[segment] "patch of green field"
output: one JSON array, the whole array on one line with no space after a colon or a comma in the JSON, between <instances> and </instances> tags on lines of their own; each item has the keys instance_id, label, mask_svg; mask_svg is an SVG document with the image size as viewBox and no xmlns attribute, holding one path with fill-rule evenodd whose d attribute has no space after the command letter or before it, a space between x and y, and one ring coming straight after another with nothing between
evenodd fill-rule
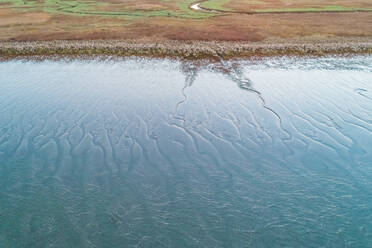
<instances>
[{"instance_id":1,"label":"patch of green field","mask_svg":"<svg viewBox=\"0 0 372 248\"><path fill-rule=\"evenodd\" d=\"M324 6L315 8L315 7L294 8L288 8L268 9L259 9L254 12L256 12L260 13L261 12L273 12L271 13L280 12L311 12L330 11L340 12L345 11L361 11L372 10L372 8L364 8L350 7L340 6L336 6L332 5L334 6Z\"/></svg>"},{"instance_id":2,"label":"patch of green field","mask_svg":"<svg viewBox=\"0 0 372 248\"><path fill-rule=\"evenodd\" d=\"M180 0L177 2L178 10L135 10L126 8L125 4L117 4L113 5L112 3L92 0L91 1L79 0L44 0L44 2L38 2L34 0L0 0L0 3L7 3L13 8L19 11L43 11L51 13L68 14L82 16L101 16L124 17L136 18L151 17L164 17L187 18L191 18L195 19L202 18L207 18L216 14L208 13L196 12L189 9L189 5L195 1L193 0ZM99 7L109 7L111 6L115 6L116 11L102 11L96 9ZM9 6L3 6L4 8Z\"/></svg>"},{"instance_id":3,"label":"patch of green field","mask_svg":"<svg viewBox=\"0 0 372 248\"><path fill-rule=\"evenodd\" d=\"M200 5L201 7L209 9L225 11L232 11L231 9L224 7L225 4L229 2L229 0L207 0L209 1L202 2Z\"/></svg>"},{"instance_id":4,"label":"patch of green field","mask_svg":"<svg viewBox=\"0 0 372 248\"><path fill-rule=\"evenodd\" d=\"M35 1L31 1L15 0L0 0L0 3L3 4L11 5L11 6L16 8L19 7L25 7L23 8L34 7L38 5L39 4ZM4 7L5 6L1 7L4 8Z\"/></svg>"},{"instance_id":5,"label":"patch of green field","mask_svg":"<svg viewBox=\"0 0 372 248\"><path fill-rule=\"evenodd\" d=\"M41 11L58 14L66 14L80 16L106 16L132 18L162 17L177 18L200 19L206 18L219 14L208 12L190 10L189 6L197 1L195 0L159 0L160 4L162 1L165 9L144 10L129 8L125 3L115 4L99 0L46 0L42 1L30 0L0 0L0 8L12 8L18 11L26 12L29 11ZM331 6L308 7L300 8L283 8L269 9L271 8L252 10L258 12L307 12L330 11L349 11L372 10L372 8L364 8L337 6ZM201 7L217 10L226 11L234 11L234 10L224 7L230 0L209 0L201 3ZM257 0L248 0L246 4L253 4L264 3L263 1ZM166 9L168 5L164 3L171 3L176 5L178 9L176 10L170 8Z\"/></svg>"},{"instance_id":6,"label":"patch of green field","mask_svg":"<svg viewBox=\"0 0 372 248\"><path fill-rule=\"evenodd\" d=\"M333 5L327 5L323 6L315 7L291 8L275 8L269 9L271 8L255 9L257 10L252 9L252 12L259 12L257 13L266 12L308 12L331 11L361 11L372 10L372 8L349 7ZM231 0L209 0L202 2L200 5L201 7L213 10L222 11L239 11L238 9L234 9L226 8L224 5L228 3ZM265 2L258 0L247 0L247 4L250 5L250 4L255 5L260 4L264 5L266 3Z\"/></svg>"}]
</instances>

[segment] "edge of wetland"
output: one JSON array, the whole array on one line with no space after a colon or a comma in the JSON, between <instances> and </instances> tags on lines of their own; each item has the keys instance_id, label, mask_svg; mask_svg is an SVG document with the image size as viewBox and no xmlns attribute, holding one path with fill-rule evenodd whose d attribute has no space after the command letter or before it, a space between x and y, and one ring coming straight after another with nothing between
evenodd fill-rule
<instances>
[{"instance_id":1,"label":"edge of wetland","mask_svg":"<svg viewBox=\"0 0 372 248\"><path fill-rule=\"evenodd\" d=\"M297 41L285 42L280 41L252 42L204 41L161 41L157 42L151 41L123 40L67 40L45 41L30 41L22 42L10 41L0 42L0 57L5 58L10 58L28 56L60 56L112 55L124 57L134 56L179 58L192 59L213 58L217 59L224 58L224 59L263 56L306 56L311 55L320 56L325 55L372 54L372 41L368 39L355 39L351 40L346 40L296 42Z\"/></svg>"}]
</instances>

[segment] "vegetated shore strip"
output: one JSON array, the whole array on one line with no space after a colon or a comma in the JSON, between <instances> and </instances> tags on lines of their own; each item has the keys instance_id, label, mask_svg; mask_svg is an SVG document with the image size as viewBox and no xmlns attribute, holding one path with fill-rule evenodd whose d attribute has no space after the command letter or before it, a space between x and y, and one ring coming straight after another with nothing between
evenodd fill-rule
<instances>
[{"instance_id":1,"label":"vegetated shore strip","mask_svg":"<svg viewBox=\"0 0 372 248\"><path fill-rule=\"evenodd\" d=\"M25 42L11 41L6 41L0 42L0 57L7 57L32 56L39 55L43 56L54 55L106 55L125 56L166 57L173 57L193 59L206 58L222 58L226 59L231 58L262 56L281 56L285 55L304 56L309 55L346 54L372 54L372 39L340 39L343 41L317 41L299 42L293 41L289 42L277 41L255 42L212 41L158 41L118 40L69 40L47 41L29 41Z\"/></svg>"},{"instance_id":2,"label":"vegetated shore strip","mask_svg":"<svg viewBox=\"0 0 372 248\"><path fill-rule=\"evenodd\" d=\"M226 10L210 8L201 6L202 3L207 2L209 1L207 0L202 0L193 3L189 5L190 10L215 13L236 14L258 15L277 14L299 14L320 13L346 13L367 12L372 12L372 10L368 9L343 10L318 10L314 11L310 10L294 11L264 11L266 10L260 11L242 11Z\"/></svg>"}]
</instances>

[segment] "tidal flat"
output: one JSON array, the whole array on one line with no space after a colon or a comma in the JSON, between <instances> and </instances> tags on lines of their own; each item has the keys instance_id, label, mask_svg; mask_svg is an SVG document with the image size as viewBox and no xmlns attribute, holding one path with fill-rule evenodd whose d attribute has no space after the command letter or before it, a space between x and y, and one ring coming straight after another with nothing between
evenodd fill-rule
<instances>
[{"instance_id":1,"label":"tidal flat","mask_svg":"<svg viewBox=\"0 0 372 248\"><path fill-rule=\"evenodd\" d=\"M213 62L142 58L52 59L14 59L0 62L0 247L265 247L372 247L372 55L339 56L317 57L278 57L255 59L218 60Z\"/></svg>"}]
</instances>

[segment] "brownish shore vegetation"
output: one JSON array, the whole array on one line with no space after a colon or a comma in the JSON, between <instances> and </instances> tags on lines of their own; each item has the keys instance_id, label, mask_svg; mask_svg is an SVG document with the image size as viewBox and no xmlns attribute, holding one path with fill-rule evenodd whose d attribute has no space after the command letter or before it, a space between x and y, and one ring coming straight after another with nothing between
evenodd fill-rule
<instances>
[{"instance_id":1,"label":"brownish shore vegetation","mask_svg":"<svg viewBox=\"0 0 372 248\"><path fill-rule=\"evenodd\" d=\"M96 40L94 41L58 41L4 42L0 43L0 56L8 57L17 56L52 55L108 55L129 56L136 55L140 56L161 57L204 58L225 58L239 57L262 56L293 55L315 55L338 54L355 54L359 53L366 54L372 54L372 42L365 40L348 40L344 42L300 42L302 43L264 42L253 43L237 42L189 41L169 41L157 43L148 41L142 41L134 40L130 41L106 40Z\"/></svg>"},{"instance_id":2,"label":"brownish shore vegetation","mask_svg":"<svg viewBox=\"0 0 372 248\"><path fill-rule=\"evenodd\" d=\"M0 55L70 54L101 54L175 56L191 57L220 55L227 56L234 56L290 54L309 54L371 52L372 32L372 2L368 0L354 2L343 0L315 0L286 0L285 2L277 0L214 0L202 1L202 6L220 11L215 13L189 7L198 2L191 0L175 0L171 1L155 0L105 0L77 1L65 0L0 0ZM240 9L255 14L233 13Z\"/></svg>"}]
</instances>

